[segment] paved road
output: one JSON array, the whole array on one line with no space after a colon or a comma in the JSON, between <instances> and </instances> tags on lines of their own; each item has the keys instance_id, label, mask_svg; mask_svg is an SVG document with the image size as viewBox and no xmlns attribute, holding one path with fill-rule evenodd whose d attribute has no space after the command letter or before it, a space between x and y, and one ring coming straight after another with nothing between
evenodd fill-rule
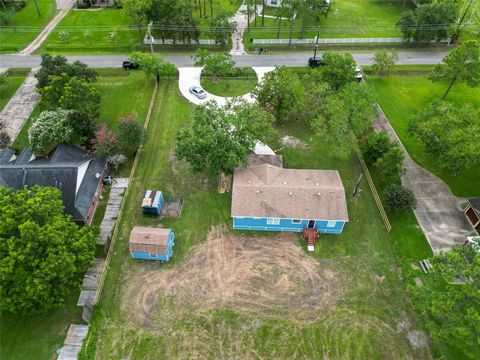
<instances>
[{"instance_id":1,"label":"paved road","mask_svg":"<svg viewBox=\"0 0 480 360\"><path fill-rule=\"evenodd\" d=\"M311 54L303 53L286 53L282 54L274 54L233 56L234 61L240 66L255 66L259 67L266 66L284 65L291 66L305 66L308 58ZM398 52L399 57L398 64L437 64L448 53L444 51L424 50L420 51L402 51ZM120 66L123 60L127 59L128 55L73 55L66 57L71 61L79 60L93 67L113 67ZM8 68L15 67L38 67L40 64L40 55L2 55L0 58L0 67ZM166 60L173 63L178 67L192 67L194 62L190 56L180 55L176 56L165 56ZM353 53L353 56L359 65L368 65L372 63L373 53Z\"/></svg>"},{"instance_id":2,"label":"paved road","mask_svg":"<svg viewBox=\"0 0 480 360\"><path fill-rule=\"evenodd\" d=\"M462 245L466 240L467 236L473 236L475 233L472 227L468 222L465 215L459 208L457 200L447 185L438 177L420 166L413 161L386 117L382 110L376 121L376 128L386 132L392 140L398 142L405 156L405 171L401 179L404 186L412 190L415 194L417 201L417 206L414 212L418 222L426 237L434 253L437 254L442 251L449 251L453 245Z\"/></svg>"}]
</instances>

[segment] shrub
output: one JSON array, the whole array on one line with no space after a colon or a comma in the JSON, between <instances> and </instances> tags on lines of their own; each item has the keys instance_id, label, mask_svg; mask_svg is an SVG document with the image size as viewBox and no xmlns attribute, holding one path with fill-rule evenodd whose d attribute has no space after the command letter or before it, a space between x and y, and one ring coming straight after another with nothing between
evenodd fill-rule
<instances>
[{"instance_id":1,"label":"shrub","mask_svg":"<svg viewBox=\"0 0 480 360\"><path fill-rule=\"evenodd\" d=\"M139 146L144 143L145 139L145 131L142 125L137 122L135 118L126 118L122 119L119 125L118 141L121 149L124 154L130 157L134 156Z\"/></svg>"},{"instance_id":2,"label":"shrub","mask_svg":"<svg viewBox=\"0 0 480 360\"><path fill-rule=\"evenodd\" d=\"M414 193L410 190L406 188L401 185L394 184L387 187L384 191L384 197L385 203L388 209L392 211L404 211L416 208L416 199Z\"/></svg>"},{"instance_id":3,"label":"shrub","mask_svg":"<svg viewBox=\"0 0 480 360\"><path fill-rule=\"evenodd\" d=\"M113 132L107 128L106 124L102 123L99 127L95 135L95 139L92 142L95 154L106 157L113 156L119 154L120 150L119 144L117 138Z\"/></svg>"},{"instance_id":4,"label":"shrub","mask_svg":"<svg viewBox=\"0 0 480 360\"><path fill-rule=\"evenodd\" d=\"M397 182L404 171L404 164L403 166L404 155L402 151L399 146L395 144L383 155L376 161L374 166L376 170L380 172L383 178L388 180L392 182Z\"/></svg>"},{"instance_id":5,"label":"shrub","mask_svg":"<svg viewBox=\"0 0 480 360\"><path fill-rule=\"evenodd\" d=\"M69 32L65 31L61 31L58 36L59 36L59 39L61 42L66 44L70 42L70 36Z\"/></svg>"},{"instance_id":6,"label":"shrub","mask_svg":"<svg viewBox=\"0 0 480 360\"><path fill-rule=\"evenodd\" d=\"M367 141L362 144L361 148L365 161L369 166L373 166L378 159L388 152L388 151L392 145L392 143L387 133L383 132L374 133L368 137Z\"/></svg>"}]
</instances>

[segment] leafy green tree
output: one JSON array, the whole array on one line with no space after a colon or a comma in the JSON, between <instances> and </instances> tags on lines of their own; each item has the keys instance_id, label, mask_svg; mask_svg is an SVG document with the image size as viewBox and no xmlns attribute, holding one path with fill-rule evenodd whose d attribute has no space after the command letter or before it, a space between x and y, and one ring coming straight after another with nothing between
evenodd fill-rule
<instances>
[{"instance_id":1,"label":"leafy green tree","mask_svg":"<svg viewBox=\"0 0 480 360\"><path fill-rule=\"evenodd\" d=\"M397 184L393 184L385 188L384 193L384 198L386 206L389 210L394 211L404 211L416 208L416 199L414 194L411 190L406 188L401 185Z\"/></svg>"},{"instance_id":2,"label":"leafy green tree","mask_svg":"<svg viewBox=\"0 0 480 360\"><path fill-rule=\"evenodd\" d=\"M40 105L42 109L51 110L60 108L73 111L84 116L89 119L97 119L100 113L100 105L101 99L100 94L95 85L84 80L79 79L75 77L70 77L63 72L60 76L52 76L50 84L43 88L38 90L41 95Z\"/></svg>"},{"instance_id":3,"label":"leafy green tree","mask_svg":"<svg viewBox=\"0 0 480 360\"><path fill-rule=\"evenodd\" d=\"M206 172L213 175L217 175L222 171L230 174L238 164L245 161L246 155L250 153L255 147L257 140L265 142L271 138L273 131L271 125L274 119L271 115L263 111L256 104L249 104L242 100L237 100L229 103L224 107L219 107L213 102L209 102L196 108L194 112L192 129L182 129L177 134L176 156L180 159L188 161L194 172Z\"/></svg>"},{"instance_id":4,"label":"leafy green tree","mask_svg":"<svg viewBox=\"0 0 480 360\"><path fill-rule=\"evenodd\" d=\"M81 80L84 80L89 83L96 82L98 74L95 70L89 68L86 64L76 60L74 63L69 63L65 57L60 55L54 56L47 54L42 54L42 60L40 69L36 72L35 76L38 80L37 89L41 89L50 84L51 80L54 76L59 76L64 72L69 78L74 77Z\"/></svg>"},{"instance_id":5,"label":"leafy green tree","mask_svg":"<svg viewBox=\"0 0 480 360\"><path fill-rule=\"evenodd\" d=\"M308 124L320 114L326 100L331 93L330 86L322 80L322 74L320 69L316 68L304 76L301 80L304 90L304 97L302 109L299 113L299 118Z\"/></svg>"},{"instance_id":6,"label":"leafy green tree","mask_svg":"<svg viewBox=\"0 0 480 360\"><path fill-rule=\"evenodd\" d=\"M147 74L155 76L157 83L160 81L160 77L165 76L176 76L177 72L176 66L164 60L160 57L152 54L148 54L139 52L135 52L130 55L130 59L133 63L137 63L142 71L143 71Z\"/></svg>"},{"instance_id":7,"label":"leafy green tree","mask_svg":"<svg viewBox=\"0 0 480 360\"><path fill-rule=\"evenodd\" d=\"M404 12L402 16L397 23L404 35L404 39L408 40L412 39L417 42L422 42L439 41L448 37L452 32L454 24L457 18L458 8L457 4L453 1L438 1L425 4L413 10Z\"/></svg>"},{"instance_id":8,"label":"leafy green tree","mask_svg":"<svg viewBox=\"0 0 480 360\"><path fill-rule=\"evenodd\" d=\"M424 315L423 320L433 339L443 341L464 353L464 358L477 359L480 351L480 255L471 246L454 246L451 252L442 253L430 259L433 267L429 272L428 276L422 278L424 285L420 287L411 285L409 291L412 298L412 304L418 312Z\"/></svg>"},{"instance_id":9,"label":"leafy green tree","mask_svg":"<svg viewBox=\"0 0 480 360\"><path fill-rule=\"evenodd\" d=\"M362 142L361 147L364 159L367 165L372 166L376 163L378 159L388 152L392 146L392 142L389 137L388 134L382 131L377 133L375 132L368 137L366 141Z\"/></svg>"},{"instance_id":10,"label":"leafy green tree","mask_svg":"<svg viewBox=\"0 0 480 360\"><path fill-rule=\"evenodd\" d=\"M64 208L61 198L61 193L57 188L35 186L19 190L14 190L0 186L0 310L15 313L43 312L64 304L66 298L71 291L80 287L82 280L82 276L94 258L95 246L95 231L88 227L80 227L73 223L71 217L64 214Z\"/></svg>"},{"instance_id":11,"label":"leafy green tree","mask_svg":"<svg viewBox=\"0 0 480 360\"><path fill-rule=\"evenodd\" d=\"M119 128L118 137L118 141L122 153L130 157L132 157L136 152L140 145L144 143L146 138L145 128L140 124L133 118L127 118L120 121Z\"/></svg>"},{"instance_id":12,"label":"leafy green tree","mask_svg":"<svg viewBox=\"0 0 480 360\"><path fill-rule=\"evenodd\" d=\"M279 5L275 10L275 16L278 22L277 31L276 37L279 38L280 36L281 27L282 23L282 20L289 17L290 13L289 1L285 0L286 1L281 1Z\"/></svg>"},{"instance_id":13,"label":"leafy green tree","mask_svg":"<svg viewBox=\"0 0 480 360\"><path fill-rule=\"evenodd\" d=\"M366 84L351 83L343 88L340 92L329 95L321 109L319 116L311 122L311 126L314 133L322 139L329 142L333 153L340 158L346 158L351 152L358 140L365 140L370 129L375 115L375 105L373 96L370 90Z\"/></svg>"},{"instance_id":14,"label":"leafy green tree","mask_svg":"<svg viewBox=\"0 0 480 360\"><path fill-rule=\"evenodd\" d=\"M374 164L375 169L379 171L383 179L393 182L399 181L400 177L405 171L404 164L404 155L402 151L396 143L395 145L390 147L387 152L380 157Z\"/></svg>"},{"instance_id":15,"label":"leafy green tree","mask_svg":"<svg viewBox=\"0 0 480 360\"><path fill-rule=\"evenodd\" d=\"M69 118L72 112L69 110L58 109L53 111L43 111L33 122L28 131L28 137L30 145L35 153L43 153L47 152L56 145L60 143L70 143L74 135L72 127Z\"/></svg>"},{"instance_id":16,"label":"leafy green tree","mask_svg":"<svg viewBox=\"0 0 480 360\"><path fill-rule=\"evenodd\" d=\"M216 81L220 77L224 77L233 75L236 71L235 64L230 54L226 53L212 53L207 50L200 49L195 53L194 58L195 62L194 65L203 67L202 73L206 76L212 76Z\"/></svg>"},{"instance_id":17,"label":"leafy green tree","mask_svg":"<svg viewBox=\"0 0 480 360\"><path fill-rule=\"evenodd\" d=\"M351 54L347 53L343 53L325 52L323 55L323 59L327 65L322 68L323 81L327 82L332 88L336 90L349 83L355 81L356 70L356 63Z\"/></svg>"},{"instance_id":18,"label":"leafy green tree","mask_svg":"<svg viewBox=\"0 0 480 360\"><path fill-rule=\"evenodd\" d=\"M394 49L382 49L376 51L373 58L374 64L373 62L372 70L381 76L389 75L393 69L395 64L398 60L398 52Z\"/></svg>"},{"instance_id":19,"label":"leafy green tree","mask_svg":"<svg viewBox=\"0 0 480 360\"><path fill-rule=\"evenodd\" d=\"M478 87L480 84L480 42L471 40L463 43L450 51L448 55L443 58L443 64L438 64L429 76L432 81L449 81L449 86L441 99L445 99L453 85L457 80L465 83L471 87Z\"/></svg>"},{"instance_id":20,"label":"leafy green tree","mask_svg":"<svg viewBox=\"0 0 480 360\"><path fill-rule=\"evenodd\" d=\"M229 22L228 16L224 14L220 14L210 22L210 32L211 36L215 41L215 43L224 46L228 43L228 39L231 38L232 34L234 30L234 26Z\"/></svg>"},{"instance_id":21,"label":"leafy green tree","mask_svg":"<svg viewBox=\"0 0 480 360\"><path fill-rule=\"evenodd\" d=\"M430 104L428 108L411 119L409 125L409 132L424 144L427 152L431 154L439 163L443 167L450 170L455 174L467 167L480 166L480 109L476 109L469 105L465 105L460 108L453 104L443 101L438 101Z\"/></svg>"},{"instance_id":22,"label":"leafy green tree","mask_svg":"<svg viewBox=\"0 0 480 360\"><path fill-rule=\"evenodd\" d=\"M123 12L134 21L139 32L140 42L143 42L143 38L142 27L147 25L149 20L148 13L153 6L152 0L122 0L122 6Z\"/></svg>"},{"instance_id":23,"label":"leafy green tree","mask_svg":"<svg viewBox=\"0 0 480 360\"><path fill-rule=\"evenodd\" d=\"M292 113L301 108L304 96L304 90L297 74L288 68L283 66L277 67L273 71L266 73L263 80L252 92L253 95L262 107L273 114L276 120L280 122L285 120Z\"/></svg>"}]
</instances>

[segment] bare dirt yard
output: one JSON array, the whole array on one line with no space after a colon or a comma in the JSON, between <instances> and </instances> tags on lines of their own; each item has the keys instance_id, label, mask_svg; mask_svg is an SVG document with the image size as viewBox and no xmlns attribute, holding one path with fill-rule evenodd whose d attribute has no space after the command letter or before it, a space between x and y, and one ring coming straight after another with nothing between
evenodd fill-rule
<instances>
[{"instance_id":1,"label":"bare dirt yard","mask_svg":"<svg viewBox=\"0 0 480 360\"><path fill-rule=\"evenodd\" d=\"M195 309L199 311L220 308L231 308L241 312L281 312L286 316L290 316L307 321L314 320L322 313L321 309L329 309L342 295L341 284L343 280L328 260L320 261L304 253L293 234L281 234L271 237L251 238L230 234L226 228L218 226L212 229L206 242L192 249L191 254L186 261L167 270L149 269L141 268L130 277L124 296L123 308L142 324L151 328L151 320L157 314L159 299L172 298L178 309Z\"/></svg>"}]
</instances>

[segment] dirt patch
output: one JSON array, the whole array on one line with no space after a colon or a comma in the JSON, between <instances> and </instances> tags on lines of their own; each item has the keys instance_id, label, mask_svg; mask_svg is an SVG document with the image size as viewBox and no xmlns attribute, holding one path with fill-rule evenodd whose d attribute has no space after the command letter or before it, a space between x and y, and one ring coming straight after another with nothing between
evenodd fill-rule
<instances>
[{"instance_id":1,"label":"dirt patch","mask_svg":"<svg viewBox=\"0 0 480 360\"><path fill-rule=\"evenodd\" d=\"M283 146L291 148L299 148L306 149L307 147L307 145L305 143L298 139L292 136L287 135L280 138L280 142Z\"/></svg>"},{"instance_id":2,"label":"dirt patch","mask_svg":"<svg viewBox=\"0 0 480 360\"><path fill-rule=\"evenodd\" d=\"M308 255L298 246L295 235L283 234L267 238L250 238L232 235L223 227L214 227L210 233L206 242L192 249L191 254L183 263L167 270L147 271L130 279L123 303L124 308L143 324L145 319L151 319L155 313L155 308L160 298L164 301L169 298L174 299L176 309L194 309L198 311L224 307L234 309L238 312L280 312L312 320L323 313L317 309L331 307L341 296L338 273L327 265Z\"/></svg>"},{"instance_id":3,"label":"dirt patch","mask_svg":"<svg viewBox=\"0 0 480 360\"><path fill-rule=\"evenodd\" d=\"M422 358L431 359L432 357L429 350L428 338L424 331L414 329L411 320L403 313L400 320L397 323L397 332L404 334L408 340L410 346L413 350L422 352Z\"/></svg>"}]
</instances>

